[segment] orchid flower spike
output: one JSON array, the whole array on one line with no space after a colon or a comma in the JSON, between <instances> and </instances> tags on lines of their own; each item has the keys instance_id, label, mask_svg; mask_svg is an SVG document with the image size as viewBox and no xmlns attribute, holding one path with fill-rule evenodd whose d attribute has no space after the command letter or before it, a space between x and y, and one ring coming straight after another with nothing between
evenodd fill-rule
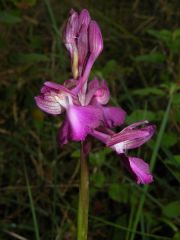
<instances>
[{"instance_id":1,"label":"orchid flower spike","mask_svg":"<svg viewBox=\"0 0 180 240\"><path fill-rule=\"evenodd\" d=\"M127 168L133 175L138 183L146 184L152 182L153 178L148 165L142 159L128 156L126 151L139 147L149 140L153 135L155 131L155 126L147 121L143 121L132 124L118 133L114 132L113 128L121 125L125 122L126 112L120 107L108 106L110 95L110 91L105 80L100 80L95 77L92 81L88 82L88 78L93 65L103 48L103 41L101 31L97 23L91 19L88 11L84 9L79 14L72 9L65 27L63 36L65 45L70 55L73 78L65 81L63 85L53 82L46 81L42 87L39 95L35 97L36 104L41 110L51 115L58 115L65 114L64 120L59 130L58 137L58 141L60 145L66 144L70 141L84 141L90 135L98 139L104 143L118 154Z\"/></svg>"}]
</instances>

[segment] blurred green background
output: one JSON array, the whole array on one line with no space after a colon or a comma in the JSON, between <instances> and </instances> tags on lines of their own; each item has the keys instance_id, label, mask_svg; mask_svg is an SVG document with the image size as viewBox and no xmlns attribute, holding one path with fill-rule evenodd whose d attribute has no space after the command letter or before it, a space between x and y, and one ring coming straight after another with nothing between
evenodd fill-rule
<instances>
[{"instance_id":1,"label":"blurred green background","mask_svg":"<svg viewBox=\"0 0 180 240\"><path fill-rule=\"evenodd\" d=\"M93 140L93 149L90 155L90 191L89 240L127 240L180 239L179 225L180 207L179 195L180 163L179 142L180 120L180 1L176 0L169 1L165 0L150 1L130 0L85 0L81 1L73 0L0 0L0 107L1 111L0 122L0 239L42 240L74 240L76 235L76 221L79 174L79 143L68 144L62 149L57 146L56 137L58 129L62 122L62 118L49 116L41 112L35 105L34 96L38 94L41 86L45 80L52 80L61 83L70 77L70 62L62 41L61 31L71 8L78 10L86 8L90 11L91 17L97 21L101 27L104 41L104 50L93 67L92 75L96 75L107 80L111 91L111 104L123 107L128 113L126 125L139 120L147 119L157 124L157 133L149 143L132 153L137 155L149 162L154 176L154 183L147 187L137 185L121 165L121 161L116 154L107 149L97 141Z\"/></svg>"}]
</instances>

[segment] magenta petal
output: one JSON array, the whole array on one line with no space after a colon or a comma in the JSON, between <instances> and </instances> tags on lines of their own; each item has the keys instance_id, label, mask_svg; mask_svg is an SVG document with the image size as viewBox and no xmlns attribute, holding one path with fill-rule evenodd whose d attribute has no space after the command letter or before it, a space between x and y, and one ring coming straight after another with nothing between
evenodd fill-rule
<instances>
[{"instance_id":1,"label":"magenta petal","mask_svg":"<svg viewBox=\"0 0 180 240\"><path fill-rule=\"evenodd\" d=\"M105 80L102 80L100 84L100 86L96 91L94 95L94 97L97 103L104 105L108 103L110 96L110 94L108 86Z\"/></svg>"},{"instance_id":2,"label":"magenta petal","mask_svg":"<svg viewBox=\"0 0 180 240\"><path fill-rule=\"evenodd\" d=\"M88 91L95 90L96 91L100 85L100 84L97 78L95 77L94 79L89 82L88 87Z\"/></svg>"},{"instance_id":3,"label":"magenta petal","mask_svg":"<svg viewBox=\"0 0 180 240\"><path fill-rule=\"evenodd\" d=\"M103 107L103 111L105 123L108 127L112 128L113 127L119 126L124 123L125 117L126 117L126 113L122 108L118 107Z\"/></svg>"},{"instance_id":4,"label":"magenta petal","mask_svg":"<svg viewBox=\"0 0 180 240\"><path fill-rule=\"evenodd\" d=\"M79 27L81 27L83 25L88 26L90 22L91 18L90 20L90 16L88 10L84 9L80 12L79 17Z\"/></svg>"},{"instance_id":5,"label":"magenta petal","mask_svg":"<svg viewBox=\"0 0 180 240\"><path fill-rule=\"evenodd\" d=\"M87 26L83 25L81 27L77 41L78 55L78 62L79 72L79 76L83 75L82 74L83 68L84 68L84 64L87 59L88 49L88 35Z\"/></svg>"},{"instance_id":6,"label":"magenta petal","mask_svg":"<svg viewBox=\"0 0 180 240\"><path fill-rule=\"evenodd\" d=\"M67 49L70 53L71 57L72 57L74 53L74 49L76 48L75 38L78 32L79 24L79 18L77 12L76 13L73 9L70 11L70 15L69 18L65 27L63 36L65 45Z\"/></svg>"},{"instance_id":7,"label":"magenta petal","mask_svg":"<svg viewBox=\"0 0 180 240\"><path fill-rule=\"evenodd\" d=\"M132 172L136 179L136 182L139 184L148 184L152 182L153 182L153 177L151 173L150 172L149 165L141 159L140 158L132 157L128 157L126 161L127 162L124 162L131 172Z\"/></svg>"},{"instance_id":8,"label":"magenta petal","mask_svg":"<svg viewBox=\"0 0 180 240\"><path fill-rule=\"evenodd\" d=\"M106 144L107 141L109 140L110 136L109 134L105 133L95 130L94 130L90 133L91 135L92 136L96 138L102 142Z\"/></svg>"},{"instance_id":9,"label":"magenta petal","mask_svg":"<svg viewBox=\"0 0 180 240\"><path fill-rule=\"evenodd\" d=\"M100 83L97 78L94 78L88 85L88 91L86 95L86 105L88 105L91 101L91 104L99 104L104 105L108 103L110 96L110 94L108 86L105 80L102 80Z\"/></svg>"},{"instance_id":10,"label":"magenta petal","mask_svg":"<svg viewBox=\"0 0 180 240\"><path fill-rule=\"evenodd\" d=\"M61 146L68 143L71 139L70 138L70 127L69 123L67 119L65 119L62 125L59 130L57 138L57 140L60 146Z\"/></svg>"},{"instance_id":11,"label":"magenta petal","mask_svg":"<svg viewBox=\"0 0 180 240\"><path fill-rule=\"evenodd\" d=\"M114 134L107 144L109 146L115 146L115 147L118 153L120 151L118 150L125 151L123 150L133 149L138 147L142 145L146 142L152 137L155 132L156 128L155 125L151 125L143 126L145 122L144 122L140 124L136 123L129 126L122 130L120 133Z\"/></svg>"},{"instance_id":12,"label":"magenta petal","mask_svg":"<svg viewBox=\"0 0 180 240\"><path fill-rule=\"evenodd\" d=\"M142 129L142 127L147 125L148 123L149 125L149 121L145 120L141 120L143 121L136 122L128 126L121 131L123 132L136 129Z\"/></svg>"},{"instance_id":13,"label":"magenta petal","mask_svg":"<svg viewBox=\"0 0 180 240\"><path fill-rule=\"evenodd\" d=\"M78 106L72 105L74 106L70 106L67 111L68 119L71 129L71 135L72 139L77 141L84 140L89 133L95 128L99 126L102 120L102 113L101 109L93 106Z\"/></svg>"},{"instance_id":14,"label":"magenta petal","mask_svg":"<svg viewBox=\"0 0 180 240\"><path fill-rule=\"evenodd\" d=\"M101 31L98 25L95 21L90 21L89 28L89 45L91 54L95 57L93 58L97 58L101 52L103 48L103 41Z\"/></svg>"},{"instance_id":15,"label":"magenta petal","mask_svg":"<svg viewBox=\"0 0 180 240\"><path fill-rule=\"evenodd\" d=\"M51 96L46 95L45 99L43 96L36 96L35 99L37 106L43 111L50 114L55 115L61 114L62 110L62 108L59 103L54 100L52 100L53 98L52 94Z\"/></svg>"},{"instance_id":16,"label":"magenta petal","mask_svg":"<svg viewBox=\"0 0 180 240\"><path fill-rule=\"evenodd\" d=\"M42 88L41 87L40 95L35 97L35 99L36 103L39 108L47 113L51 114L56 115L60 114L68 105L71 101L77 102L77 97L73 94L72 94L71 90L68 89L64 86L54 82L45 82Z\"/></svg>"},{"instance_id":17,"label":"magenta petal","mask_svg":"<svg viewBox=\"0 0 180 240\"><path fill-rule=\"evenodd\" d=\"M95 93L100 86L100 84L97 78L94 78L93 80L89 82L88 86L88 90L86 96L86 105L88 105L91 101Z\"/></svg>"},{"instance_id":18,"label":"magenta petal","mask_svg":"<svg viewBox=\"0 0 180 240\"><path fill-rule=\"evenodd\" d=\"M45 87L48 87L54 90L56 90L68 93L72 95L74 94L68 89L64 86L60 84L54 82L48 81L44 83Z\"/></svg>"}]
</instances>

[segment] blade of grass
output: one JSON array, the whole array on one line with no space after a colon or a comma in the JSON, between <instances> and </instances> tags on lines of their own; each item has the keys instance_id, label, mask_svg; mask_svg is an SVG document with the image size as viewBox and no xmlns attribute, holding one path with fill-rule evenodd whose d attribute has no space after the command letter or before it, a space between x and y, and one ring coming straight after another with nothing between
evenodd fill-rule
<instances>
[{"instance_id":1,"label":"blade of grass","mask_svg":"<svg viewBox=\"0 0 180 240\"><path fill-rule=\"evenodd\" d=\"M135 211L135 204L133 201L131 204L131 210L129 218L128 229L131 229L131 227L133 223L133 218ZM128 240L130 235L130 231L127 231L126 238L126 240Z\"/></svg>"},{"instance_id":2,"label":"blade of grass","mask_svg":"<svg viewBox=\"0 0 180 240\"><path fill-rule=\"evenodd\" d=\"M48 0L44 0L49 14L52 24L54 30L57 35L58 37L59 35L59 31L56 21L55 17L53 12L49 1Z\"/></svg>"},{"instance_id":3,"label":"blade of grass","mask_svg":"<svg viewBox=\"0 0 180 240\"><path fill-rule=\"evenodd\" d=\"M62 71L65 71L65 67L63 63L64 62L64 58L62 52L62 46L59 40L61 36L60 35L60 31L58 26L57 23L56 19L54 14L49 0L44 0L45 4L47 8L52 25L53 31L54 29L55 37L56 41L58 50L59 50L59 54L58 54L61 64Z\"/></svg>"},{"instance_id":4,"label":"blade of grass","mask_svg":"<svg viewBox=\"0 0 180 240\"><path fill-rule=\"evenodd\" d=\"M142 234L143 232L142 236L142 240L146 240L147 239L145 235L145 224L144 219L144 215L145 214L141 215L140 224L141 224Z\"/></svg>"},{"instance_id":5,"label":"blade of grass","mask_svg":"<svg viewBox=\"0 0 180 240\"><path fill-rule=\"evenodd\" d=\"M96 222L103 223L105 225L110 226L114 228L120 229L124 231L132 232L134 231L130 229L119 224L113 223L100 217L89 215L89 217L91 220L95 220ZM144 233L140 231L135 231L135 234L142 235L149 237L152 237L153 239L166 240L171 240L173 239L169 237L159 236L155 234L145 233ZM65 207L75 213L77 213L77 209L73 208L65 199L62 199L63 204L61 203L59 203L59 206L63 207L67 206Z\"/></svg>"},{"instance_id":6,"label":"blade of grass","mask_svg":"<svg viewBox=\"0 0 180 240\"><path fill-rule=\"evenodd\" d=\"M118 224L113 223L105 220L101 218L93 216L91 216L89 217L95 220L103 223L109 226L116 227L114 228L120 229L126 231L128 231L133 232L133 231L125 227ZM134 233L142 236L143 235L149 237L151 237L155 239L164 240L171 240L171 238L162 236L160 236L153 234L146 233L138 231L135 231Z\"/></svg>"},{"instance_id":7,"label":"blade of grass","mask_svg":"<svg viewBox=\"0 0 180 240\"><path fill-rule=\"evenodd\" d=\"M170 95L170 96L165 113L164 114L160 127L159 132L157 136L156 142L152 155L150 162L150 168L152 172L154 169L157 157L161 142L167 123L170 110L173 97L173 90L172 88ZM150 185L146 185L145 187L144 185L144 194L142 194L140 200L135 217L133 226L132 231L134 232L132 232L130 240L134 240L136 230L140 219L142 210L143 210L143 206L145 201L149 186Z\"/></svg>"},{"instance_id":8,"label":"blade of grass","mask_svg":"<svg viewBox=\"0 0 180 240\"><path fill-rule=\"evenodd\" d=\"M40 237L38 224L36 214L35 208L32 195L31 188L30 186L28 177L26 167L24 163L24 171L26 182L27 188L29 199L31 211L33 220L34 227L35 233L35 238L36 240L40 240Z\"/></svg>"}]
</instances>

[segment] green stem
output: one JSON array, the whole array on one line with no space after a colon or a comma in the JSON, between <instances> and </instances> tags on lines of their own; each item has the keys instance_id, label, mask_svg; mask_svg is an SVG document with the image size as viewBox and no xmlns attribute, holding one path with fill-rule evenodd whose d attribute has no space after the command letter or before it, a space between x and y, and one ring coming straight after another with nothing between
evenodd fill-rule
<instances>
[{"instance_id":1,"label":"green stem","mask_svg":"<svg viewBox=\"0 0 180 240\"><path fill-rule=\"evenodd\" d=\"M87 156L84 150L84 144L86 144L82 142L81 145L81 149L80 168L80 177L79 196L78 217L77 236L77 240L87 240L88 226L88 217L89 199L89 182L88 165Z\"/></svg>"}]
</instances>

